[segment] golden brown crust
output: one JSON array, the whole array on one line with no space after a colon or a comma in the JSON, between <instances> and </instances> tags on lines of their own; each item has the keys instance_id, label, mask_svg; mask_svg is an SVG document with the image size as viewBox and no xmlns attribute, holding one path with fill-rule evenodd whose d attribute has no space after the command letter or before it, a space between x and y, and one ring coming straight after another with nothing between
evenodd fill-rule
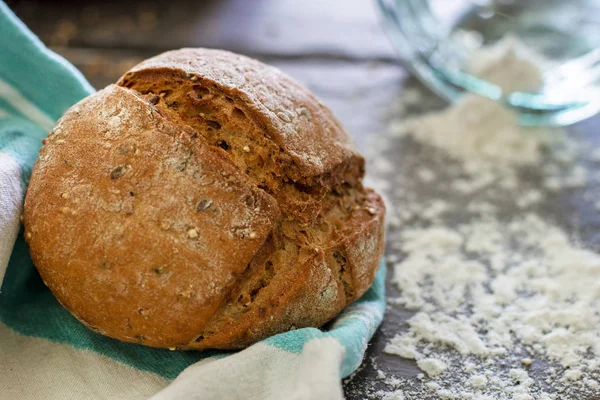
<instances>
[{"instance_id":1,"label":"golden brown crust","mask_svg":"<svg viewBox=\"0 0 600 400\"><path fill-rule=\"evenodd\" d=\"M158 74L166 72L178 72L185 76L194 76L200 79L211 82L222 90L230 93L252 108L256 117L262 124L272 139L276 141L293 158L299 169L297 178L324 174L355 153L354 144L337 119L314 95L277 69L244 56L224 51L198 48L194 49L189 48L167 52L146 60L135 66L120 79L119 85L127 86L126 82L131 76L141 73Z\"/></svg>"},{"instance_id":2,"label":"golden brown crust","mask_svg":"<svg viewBox=\"0 0 600 400\"><path fill-rule=\"evenodd\" d=\"M295 265L280 272L264 292L260 293L246 312L237 318L214 318L205 330L218 332L191 345L190 348L202 349L207 348L229 348L233 342L236 347L243 347L273 334L292 329L310 326L318 327L328 322L347 305L361 297L372 283L384 250L384 226L383 221L385 208L382 199L375 192L370 192L365 207L356 208L354 217L348 221L353 234L346 237L344 241L327 248L315 248L314 253L300 265ZM222 314L235 305L233 300L222 310ZM348 293L350 287L352 292Z\"/></svg>"},{"instance_id":3,"label":"golden brown crust","mask_svg":"<svg viewBox=\"0 0 600 400\"><path fill-rule=\"evenodd\" d=\"M233 53L201 49L187 49L163 54L134 67L119 82L87 98L70 109L51 132L34 167L25 202L24 223L33 261L56 298L87 326L117 339L158 347L194 348L240 348L270 335L296 327L321 326L365 292L373 280L384 247L384 206L379 195L361 186L364 162L335 118L312 94L275 69Z\"/></svg>"},{"instance_id":4,"label":"golden brown crust","mask_svg":"<svg viewBox=\"0 0 600 400\"><path fill-rule=\"evenodd\" d=\"M33 259L44 280L64 305L88 325L97 327L109 336L142 341L149 345L163 346L190 342L206 322L223 303L226 293L270 232L279 210L272 198L254 186L216 151L202 142L202 138L190 139L183 128L167 123L152 107L125 89L113 85L89 97L68 112L59 122L41 152L27 193L24 218ZM245 201L250 195L255 199L252 209ZM227 252L212 252L216 248L226 248Z\"/></svg>"}]
</instances>

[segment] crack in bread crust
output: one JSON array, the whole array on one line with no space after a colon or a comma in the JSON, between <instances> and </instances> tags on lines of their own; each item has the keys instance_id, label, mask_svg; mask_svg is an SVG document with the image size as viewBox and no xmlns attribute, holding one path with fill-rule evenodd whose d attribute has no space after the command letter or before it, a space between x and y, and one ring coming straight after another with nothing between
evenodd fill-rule
<instances>
[{"instance_id":1,"label":"crack in bread crust","mask_svg":"<svg viewBox=\"0 0 600 400\"><path fill-rule=\"evenodd\" d=\"M128 73L119 83L123 86L134 90L154 102L163 115L175 123L188 126L213 146L222 149L237 168L244 172L260 187L275 197L285 213L298 220L309 223L320 213L322 202L335 187L343 184L358 185L364 173L364 160L359 155L350 153L329 171L310 176L302 175L298 164L272 136L251 107L240 99L227 93L213 82L209 82L201 77L171 70L145 71Z\"/></svg>"},{"instance_id":2,"label":"crack in bread crust","mask_svg":"<svg viewBox=\"0 0 600 400\"><path fill-rule=\"evenodd\" d=\"M230 321L238 321L242 315L256 309L260 317L265 317L274 306L264 301L278 295L267 290L258 296L284 268L290 269L295 265L302 265L321 248L328 249L344 237L340 230L354 208L363 208L364 194L360 181L364 173L364 161L358 156L349 156L331 170L318 176L298 177L297 167L294 162L257 122L252 109L239 99L228 95L221 87L195 74L161 69L148 71L142 70L126 74L119 84L138 92L158 108L164 116L175 123L188 126L215 148L220 148L237 168L246 173L258 187L263 189L277 200L283 219L274 229L269 246L269 251L264 251L250 262L234 293L216 319L193 343L198 346L211 337ZM337 246L328 260L333 276L344 295L344 306L355 299L351 272L342 246Z\"/></svg>"}]
</instances>

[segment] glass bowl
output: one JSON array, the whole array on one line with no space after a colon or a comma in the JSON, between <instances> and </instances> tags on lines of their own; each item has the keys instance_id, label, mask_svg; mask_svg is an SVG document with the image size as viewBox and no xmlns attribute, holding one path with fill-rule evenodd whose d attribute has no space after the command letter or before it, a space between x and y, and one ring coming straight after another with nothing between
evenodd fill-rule
<instances>
[{"instance_id":1,"label":"glass bowl","mask_svg":"<svg viewBox=\"0 0 600 400\"><path fill-rule=\"evenodd\" d=\"M466 91L501 102L516 111L521 124L527 126L565 126L582 120L600 112L600 0L413 0L377 0L389 36L409 70L438 95L450 102L456 102ZM534 87L504 85L474 72L471 67L485 48L493 52L494 45L505 46L508 41L512 47L509 52L522 47L538 58L540 83Z\"/></svg>"}]
</instances>

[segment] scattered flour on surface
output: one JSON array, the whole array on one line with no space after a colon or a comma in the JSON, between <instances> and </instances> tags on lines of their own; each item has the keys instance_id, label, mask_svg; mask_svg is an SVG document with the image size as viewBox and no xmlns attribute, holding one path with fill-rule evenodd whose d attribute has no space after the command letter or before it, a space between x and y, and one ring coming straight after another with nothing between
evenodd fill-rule
<instances>
[{"instance_id":1,"label":"scattered flour on surface","mask_svg":"<svg viewBox=\"0 0 600 400\"><path fill-rule=\"evenodd\" d=\"M543 198L543 194L540 190L532 189L521 196L517 198L516 203L519 208L526 208L532 205L539 203Z\"/></svg>"},{"instance_id":2,"label":"scattered flour on surface","mask_svg":"<svg viewBox=\"0 0 600 400\"><path fill-rule=\"evenodd\" d=\"M488 383L488 380L486 376L482 375L472 375L469 380L469 385L474 388L477 389L481 389L485 388Z\"/></svg>"},{"instance_id":3,"label":"scattered flour on surface","mask_svg":"<svg viewBox=\"0 0 600 400\"><path fill-rule=\"evenodd\" d=\"M388 300L389 305L414 311L414 315L390 339L384 349L386 353L414 360L426 375L410 378L381 372L380 381L392 391L380 390L368 398L387 399L399 392L402 400L430 399L477 400L533 400L600 399L600 254L584 247L553 221L535 213L549 196L587 186L590 176L584 165L578 163L584 147L555 131L526 129L518 126L514 115L494 102L466 94L463 100L444 110L405 120L393 119L386 134L372 151L384 152L391 142L407 138L448 156L460 167L455 171L451 162L442 162L437 168L429 154L407 164L414 178L404 179L396 174L390 186L394 219L389 237L391 252L387 258L392 268L392 283L397 287L399 295ZM471 67L478 73L507 89L534 89L540 85L541 73L538 59L529 58L520 44L511 39L492 49L483 49L480 60ZM370 170L382 176L395 173L399 166L380 163ZM414 106L423 97L411 91L407 105ZM589 150L586 158L600 163L600 153ZM525 169L533 178L522 178Z\"/></svg>"},{"instance_id":4,"label":"scattered flour on surface","mask_svg":"<svg viewBox=\"0 0 600 400\"><path fill-rule=\"evenodd\" d=\"M417 170L417 175L422 182L428 183L433 181L437 178L436 177L435 173L430 169L424 167Z\"/></svg>"},{"instance_id":5,"label":"scattered flour on surface","mask_svg":"<svg viewBox=\"0 0 600 400\"><path fill-rule=\"evenodd\" d=\"M417 361L417 364L421 370L423 370L428 376L433 377L440 375L447 367L446 363L438 359L432 358L425 358Z\"/></svg>"},{"instance_id":6,"label":"scattered flour on surface","mask_svg":"<svg viewBox=\"0 0 600 400\"><path fill-rule=\"evenodd\" d=\"M408 322L409 330L398 334L386 345L385 352L417 360L417 365L432 377L457 367L463 356L472 357L478 368L471 366L467 371L476 371L467 382L473 388L484 388L478 370L490 360L492 365L532 365L524 358L543 359L558 366L552 376L565 382L598 379L598 361L600 357L600 280L592 278L600 276L600 255L574 244L561 229L533 214L525 214L507 222L490 217L465 223L452 229L442 226L406 229L402 233L401 241L405 258L393 266L393 280L402 294L394 303L419 310ZM515 368L510 370L508 378L520 381L520 394L539 394L540 388L534 385L526 370ZM423 349L432 345L439 356L456 355L442 371L435 375L429 374L431 355L424 357ZM493 375L503 377L500 370Z\"/></svg>"}]
</instances>

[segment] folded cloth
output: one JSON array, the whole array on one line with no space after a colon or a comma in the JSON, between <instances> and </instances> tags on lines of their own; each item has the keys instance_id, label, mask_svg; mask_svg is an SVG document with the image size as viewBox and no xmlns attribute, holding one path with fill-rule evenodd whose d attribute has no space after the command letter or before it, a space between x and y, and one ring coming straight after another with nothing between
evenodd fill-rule
<instances>
[{"instance_id":1,"label":"folded cloth","mask_svg":"<svg viewBox=\"0 0 600 400\"><path fill-rule=\"evenodd\" d=\"M276 335L239 352L193 351L171 351L124 343L97 334L87 329L62 308L42 282L33 265L24 241L19 217L28 180L42 140L68 107L94 91L79 71L62 58L46 48L0 0L0 346L0 398L31 399L196 399L343 399L340 379L352 373L360 364L369 341L383 318L385 265L379 271L374 284L362 298L344 310L326 329L304 328Z\"/></svg>"}]
</instances>

